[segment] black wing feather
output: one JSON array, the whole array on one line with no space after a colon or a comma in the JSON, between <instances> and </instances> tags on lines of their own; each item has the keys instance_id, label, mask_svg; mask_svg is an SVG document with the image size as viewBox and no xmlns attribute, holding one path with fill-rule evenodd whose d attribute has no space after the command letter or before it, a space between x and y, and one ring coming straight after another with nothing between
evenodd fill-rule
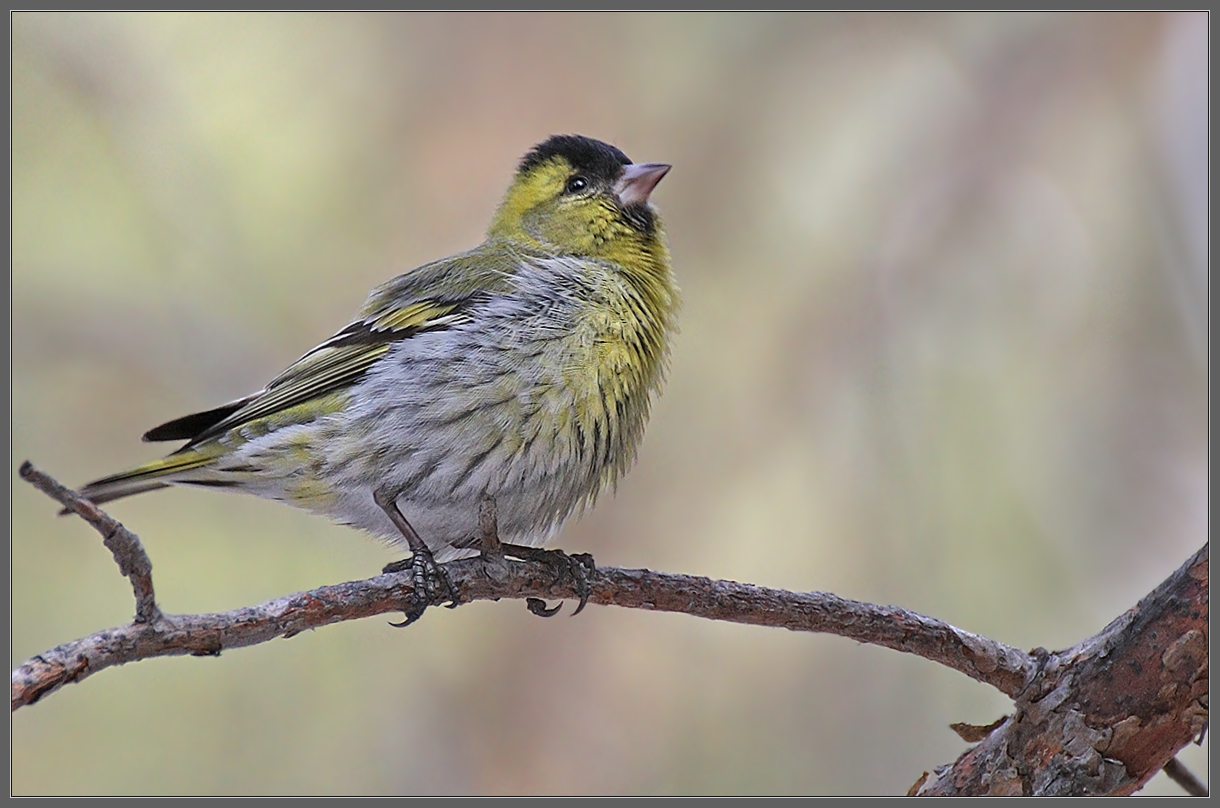
<instances>
[{"instance_id":1,"label":"black wing feather","mask_svg":"<svg viewBox=\"0 0 1220 808\"><path fill-rule=\"evenodd\" d=\"M213 409L180 417L151 429L143 435L142 439L147 442L191 440L231 415L250 401L250 396Z\"/></svg>"}]
</instances>

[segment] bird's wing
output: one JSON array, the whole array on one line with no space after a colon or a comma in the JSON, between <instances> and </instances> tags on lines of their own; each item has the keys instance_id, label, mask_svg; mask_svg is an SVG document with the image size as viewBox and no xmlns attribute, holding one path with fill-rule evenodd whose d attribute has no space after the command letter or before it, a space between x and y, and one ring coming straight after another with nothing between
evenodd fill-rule
<instances>
[{"instance_id":1,"label":"bird's wing","mask_svg":"<svg viewBox=\"0 0 1220 808\"><path fill-rule=\"evenodd\" d=\"M470 310L507 286L509 276L516 271L522 257L507 249L483 246L473 251L422 266L388 282L372 292L356 320L293 363L258 393L205 412L188 415L160 425L144 435L146 441L188 440L184 452L242 425L305 405L327 394L350 386L387 354L393 344L421 333L447 329L470 319Z\"/></svg>"}]
</instances>

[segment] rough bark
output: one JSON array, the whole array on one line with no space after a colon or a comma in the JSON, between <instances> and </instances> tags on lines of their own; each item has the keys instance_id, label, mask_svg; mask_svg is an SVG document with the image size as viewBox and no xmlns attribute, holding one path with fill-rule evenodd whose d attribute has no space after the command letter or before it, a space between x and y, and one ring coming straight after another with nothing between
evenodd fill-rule
<instances>
[{"instance_id":1,"label":"rough bark","mask_svg":"<svg viewBox=\"0 0 1220 808\"><path fill-rule=\"evenodd\" d=\"M1123 795L1137 791L1187 743L1201 740L1208 723L1209 628L1208 617L1209 546L1205 545L1182 567L1143 600L1096 635L1059 653L1035 652L1041 661L1031 686L1015 699L1015 712L955 762L918 782L911 793L921 795Z\"/></svg>"}]
</instances>

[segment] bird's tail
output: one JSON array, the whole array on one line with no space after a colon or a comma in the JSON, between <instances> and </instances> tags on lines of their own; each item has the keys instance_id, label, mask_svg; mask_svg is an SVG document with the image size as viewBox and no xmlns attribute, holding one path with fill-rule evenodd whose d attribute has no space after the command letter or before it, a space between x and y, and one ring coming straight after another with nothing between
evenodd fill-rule
<instances>
[{"instance_id":1,"label":"bird's tail","mask_svg":"<svg viewBox=\"0 0 1220 808\"><path fill-rule=\"evenodd\" d=\"M189 472L209 466L216 458L217 454L192 448L177 452L164 458L146 463L126 471L90 482L79 490L81 496L96 504L100 504L141 493L167 487L173 483L190 481L200 484L218 484L203 480L191 479Z\"/></svg>"}]
</instances>

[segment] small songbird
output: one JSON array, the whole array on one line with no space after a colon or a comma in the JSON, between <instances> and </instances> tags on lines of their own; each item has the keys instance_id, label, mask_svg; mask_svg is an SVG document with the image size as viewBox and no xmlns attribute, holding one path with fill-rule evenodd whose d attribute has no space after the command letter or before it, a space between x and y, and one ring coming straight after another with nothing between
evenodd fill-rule
<instances>
[{"instance_id":1,"label":"small songbird","mask_svg":"<svg viewBox=\"0 0 1220 808\"><path fill-rule=\"evenodd\" d=\"M500 540L537 548L627 472L636 454L652 404L662 385L679 299L661 223L649 197L671 166L657 163L636 164L611 145L580 135L552 136L526 153L481 245L467 252L417 267L375 288L354 321L284 370L261 391L224 405L170 421L145 433L145 441L187 441L169 456L87 484L80 493L96 504L176 484L247 492L317 512L443 562L480 546L480 507L492 501Z\"/></svg>"}]
</instances>

